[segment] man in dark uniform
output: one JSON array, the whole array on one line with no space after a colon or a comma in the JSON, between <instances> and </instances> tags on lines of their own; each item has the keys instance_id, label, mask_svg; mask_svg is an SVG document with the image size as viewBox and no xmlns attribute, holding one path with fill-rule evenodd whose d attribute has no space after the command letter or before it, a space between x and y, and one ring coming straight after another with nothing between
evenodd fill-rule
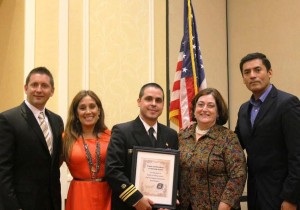
<instances>
[{"instance_id":1,"label":"man in dark uniform","mask_svg":"<svg viewBox=\"0 0 300 210\"><path fill-rule=\"evenodd\" d=\"M152 209L153 202L139 191L130 180L131 176L132 163L132 150L134 146L178 149L178 137L176 131L157 122L158 117L161 115L164 105L164 93L162 88L156 83L147 83L141 89L137 102L140 109L140 114L135 120L128 122L116 125L112 129L112 133L107 153L106 161L105 176L113 191L112 202L112 210ZM149 129L154 131L154 135L156 139L154 144L149 135Z\"/></svg>"}]
</instances>

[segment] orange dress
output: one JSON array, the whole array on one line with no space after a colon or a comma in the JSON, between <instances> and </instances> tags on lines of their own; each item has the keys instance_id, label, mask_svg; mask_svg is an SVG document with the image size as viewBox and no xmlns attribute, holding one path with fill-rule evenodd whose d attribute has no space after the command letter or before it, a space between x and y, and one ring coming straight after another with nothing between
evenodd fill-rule
<instances>
[{"instance_id":1,"label":"orange dress","mask_svg":"<svg viewBox=\"0 0 300 210\"><path fill-rule=\"evenodd\" d=\"M87 179L91 179L91 175L84 147L82 138L79 138L74 144L71 151L68 166L70 172L74 179L71 181L67 197L66 210L111 210L111 189L106 181L86 181ZM100 169L97 175L97 178L103 178L104 174L106 154L107 149L111 133L108 129L103 133L101 133L100 140ZM93 160L97 159L96 158L96 139L84 139L87 144ZM80 179L82 180L75 180L75 178Z\"/></svg>"}]
</instances>

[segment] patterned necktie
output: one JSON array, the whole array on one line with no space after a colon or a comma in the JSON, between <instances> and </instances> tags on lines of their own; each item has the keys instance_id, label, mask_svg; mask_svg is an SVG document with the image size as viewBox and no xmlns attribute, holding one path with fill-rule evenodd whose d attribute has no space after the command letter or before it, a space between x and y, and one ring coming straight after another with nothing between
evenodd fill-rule
<instances>
[{"instance_id":1,"label":"patterned necktie","mask_svg":"<svg viewBox=\"0 0 300 210\"><path fill-rule=\"evenodd\" d=\"M52 140L49 132L49 128L45 120L45 117L43 112L40 112L39 117L38 115L39 123L39 124L43 133L49 150L50 154L52 153Z\"/></svg>"},{"instance_id":2,"label":"patterned necktie","mask_svg":"<svg viewBox=\"0 0 300 210\"><path fill-rule=\"evenodd\" d=\"M152 127L150 127L148 131L151 141L153 145L154 146L155 146L156 140L155 136L154 135L154 128Z\"/></svg>"}]
</instances>

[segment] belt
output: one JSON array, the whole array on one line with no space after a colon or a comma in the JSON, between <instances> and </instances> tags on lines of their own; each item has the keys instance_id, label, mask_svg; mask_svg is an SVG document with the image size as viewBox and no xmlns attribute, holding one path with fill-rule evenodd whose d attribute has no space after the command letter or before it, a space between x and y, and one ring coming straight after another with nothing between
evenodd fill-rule
<instances>
[{"instance_id":1,"label":"belt","mask_svg":"<svg viewBox=\"0 0 300 210\"><path fill-rule=\"evenodd\" d=\"M87 179L73 178L73 180L80 181L92 181L101 182L105 181L104 177L101 178Z\"/></svg>"}]
</instances>

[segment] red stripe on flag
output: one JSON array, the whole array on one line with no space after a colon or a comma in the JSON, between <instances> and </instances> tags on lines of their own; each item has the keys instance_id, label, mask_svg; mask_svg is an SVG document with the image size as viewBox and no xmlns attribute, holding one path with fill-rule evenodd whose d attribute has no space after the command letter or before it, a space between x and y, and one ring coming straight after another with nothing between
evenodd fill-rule
<instances>
[{"instance_id":1,"label":"red stripe on flag","mask_svg":"<svg viewBox=\"0 0 300 210\"><path fill-rule=\"evenodd\" d=\"M192 5L190 0L185 0L184 15L184 35L182 39L180 51L178 57L177 65L174 80L170 104L170 108L169 119L181 128L186 126L190 124L191 120L192 111L191 104L193 98L200 88L206 88L206 82L204 70L196 28L195 16L193 10Z\"/></svg>"}]
</instances>

